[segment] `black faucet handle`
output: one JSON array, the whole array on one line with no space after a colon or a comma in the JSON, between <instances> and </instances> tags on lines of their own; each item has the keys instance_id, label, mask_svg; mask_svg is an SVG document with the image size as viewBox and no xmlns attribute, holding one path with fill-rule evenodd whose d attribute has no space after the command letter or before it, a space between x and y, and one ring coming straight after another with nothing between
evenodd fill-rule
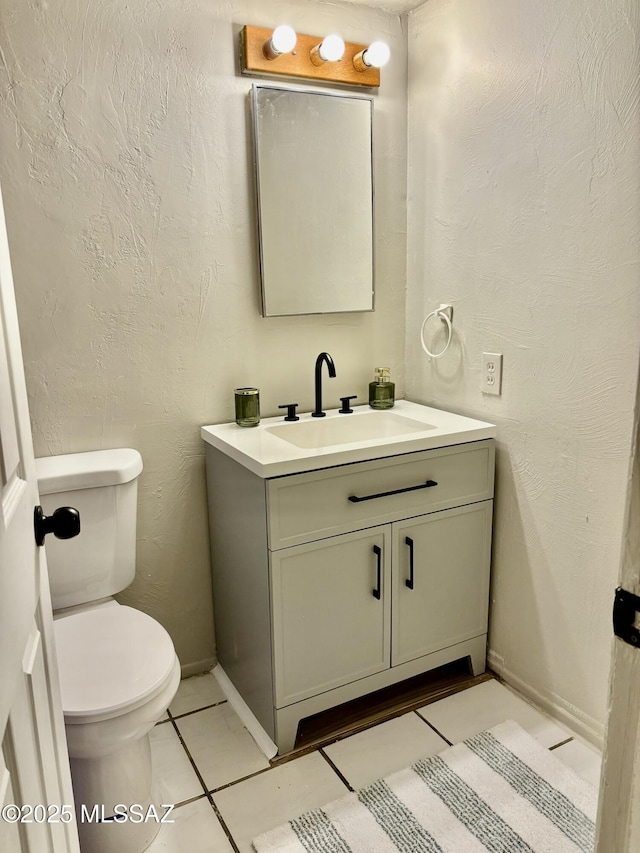
<instances>
[{"instance_id":1,"label":"black faucet handle","mask_svg":"<svg viewBox=\"0 0 640 853\"><path fill-rule=\"evenodd\" d=\"M300 404L296 403L290 403L277 406L280 409L287 409L287 414L284 419L286 421L299 421L300 419L296 414L296 407Z\"/></svg>"},{"instance_id":2,"label":"black faucet handle","mask_svg":"<svg viewBox=\"0 0 640 853\"><path fill-rule=\"evenodd\" d=\"M343 406L339 409L339 413L352 413L353 409L349 405L350 401L357 399L357 395L353 395L351 396L346 396L340 398L342 405Z\"/></svg>"}]
</instances>

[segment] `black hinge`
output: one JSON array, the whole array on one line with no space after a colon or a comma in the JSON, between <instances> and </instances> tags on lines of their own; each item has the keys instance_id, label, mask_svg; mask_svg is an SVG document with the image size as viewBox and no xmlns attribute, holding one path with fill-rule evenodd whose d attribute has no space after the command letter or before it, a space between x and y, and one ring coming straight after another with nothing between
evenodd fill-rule
<instances>
[{"instance_id":1,"label":"black hinge","mask_svg":"<svg viewBox=\"0 0 640 853\"><path fill-rule=\"evenodd\" d=\"M613 613L613 625L615 635L634 647L640 647L640 630L635 626L637 621L640 617L640 597L621 588L617 588L615 594Z\"/></svg>"}]
</instances>

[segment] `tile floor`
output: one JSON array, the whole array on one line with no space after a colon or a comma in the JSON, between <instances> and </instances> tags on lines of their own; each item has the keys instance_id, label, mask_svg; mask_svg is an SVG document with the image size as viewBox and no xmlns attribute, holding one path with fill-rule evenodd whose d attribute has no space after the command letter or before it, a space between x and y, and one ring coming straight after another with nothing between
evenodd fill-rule
<instances>
[{"instance_id":1,"label":"tile floor","mask_svg":"<svg viewBox=\"0 0 640 853\"><path fill-rule=\"evenodd\" d=\"M507 719L513 719L586 779L598 786L600 754L496 680L484 682L454 695L341 740L279 766L271 766L227 702L212 674L184 679L166 717L150 733L155 780L163 803L175 803L174 824L164 824L148 853L252 853L252 838L307 810L318 807L379 778Z\"/></svg>"}]
</instances>

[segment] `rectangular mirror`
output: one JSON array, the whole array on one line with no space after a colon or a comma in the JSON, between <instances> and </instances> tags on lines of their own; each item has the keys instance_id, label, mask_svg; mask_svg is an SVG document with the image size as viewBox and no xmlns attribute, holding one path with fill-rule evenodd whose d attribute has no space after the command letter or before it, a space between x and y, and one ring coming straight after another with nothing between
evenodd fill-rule
<instances>
[{"instance_id":1,"label":"rectangular mirror","mask_svg":"<svg viewBox=\"0 0 640 853\"><path fill-rule=\"evenodd\" d=\"M372 100L366 97L338 95L253 85L253 102L263 316L274 316L361 311L373 311L373 203Z\"/></svg>"}]
</instances>

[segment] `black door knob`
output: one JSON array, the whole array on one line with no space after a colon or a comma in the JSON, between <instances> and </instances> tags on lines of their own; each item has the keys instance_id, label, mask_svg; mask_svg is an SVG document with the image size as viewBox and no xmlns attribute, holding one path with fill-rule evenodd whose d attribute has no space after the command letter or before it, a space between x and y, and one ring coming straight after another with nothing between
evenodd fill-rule
<instances>
[{"instance_id":1,"label":"black door knob","mask_svg":"<svg viewBox=\"0 0 640 853\"><path fill-rule=\"evenodd\" d=\"M68 507L61 507L55 510L51 516L46 516L41 506L37 505L34 510L34 519L35 539L38 546L43 546L46 534L53 533L58 539L69 539L78 535L80 531L80 515L76 508Z\"/></svg>"}]
</instances>

